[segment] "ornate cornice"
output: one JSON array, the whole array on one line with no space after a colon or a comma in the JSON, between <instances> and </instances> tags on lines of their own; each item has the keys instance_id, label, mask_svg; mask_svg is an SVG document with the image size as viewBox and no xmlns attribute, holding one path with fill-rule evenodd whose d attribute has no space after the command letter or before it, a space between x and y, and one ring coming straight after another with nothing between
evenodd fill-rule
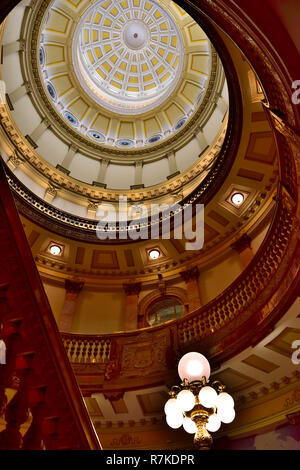
<instances>
[{"instance_id":1,"label":"ornate cornice","mask_svg":"<svg viewBox=\"0 0 300 470\"><path fill-rule=\"evenodd\" d=\"M211 57L211 74L204 97L199 108L189 120L184 129L180 130L175 134L152 147L146 147L142 149L137 148L133 148L129 150L122 150L116 147L111 148L100 145L81 135L68 126L61 116L54 108L49 100L42 83L39 68L39 41L41 26L43 19L52 0L39 0L38 4L33 11L33 16L26 28L26 32L27 50L30 55L24 63L29 81L34 84L35 97L39 98L33 102L42 111L41 114L49 116L58 134L64 133L64 140L70 140L70 138L85 152L89 153L94 149L94 156L102 157L114 160L122 158L126 161L134 156L148 159L152 159L154 155L161 153L163 157L166 151L182 146L182 143L190 139L201 122L201 117L209 115L208 110L212 111L215 106L215 99L219 92L219 80L215 79L220 76L221 63L213 47ZM77 83L77 79L74 74L73 78Z\"/></svg>"},{"instance_id":2,"label":"ornate cornice","mask_svg":"<svg viewBox=\"0 0 300 470\"><path fill-rule=\"evenodd\" d=\"M28 164L33 168L51 183L56 185L61 191L67 191L87 201L90 198L111 203L118 203L120 195L124 195L124 191L119 191L93 186L70 177L65 172L59 171L41 157L17 128L11 116L7 105L0 105L0 115L2 128L18 153L24 164ZM160 197L167 196L171 193L181 191L186 186L196 180L196 178L204 179L217 159L224 158L222 154L222 146L226 137L226 120L223 128L217 140L192 167L174 178L158 185L127 192L129 202L141 202L145 203L154 199L159 195Z\"/></svg>"}]
</instances>

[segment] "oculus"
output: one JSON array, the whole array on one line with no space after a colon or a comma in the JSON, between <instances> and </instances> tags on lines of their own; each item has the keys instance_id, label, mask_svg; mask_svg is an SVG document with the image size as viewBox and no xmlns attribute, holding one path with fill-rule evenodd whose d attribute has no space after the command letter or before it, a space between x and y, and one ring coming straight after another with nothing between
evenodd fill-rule
<instances>
[{"instance_id":1,"label":"oculus","mask_svg":"<svg viewBox=\"0 0 300 470\"><path fill-rule=\"evenodd\" d=\"M77 124L77 121L75 117L69 112L66 112L65 115L66 118L70 123L71 124L74 126L78 125Z\"/></svg>"},{"instance_id":2,"label":"oculus","mask_svg":"<svg viewBox=\"0 0 300 470\"><path fill-rule=\"evenodd\" d=\"M53 100L56 100L56 94L52 85L48 83L47 86L47 90L49 94Z\"/></svg>"},{"instance_id":3,"label":"oculus","mask_svg":"<svg viewBox=\"0 0 300 470\"><path fill-rule=\"evenodd\" d=\"M161 136L157 135L152 137L148 140L149 145L150 144L152 144L160 140L161 138Z\"/></svg>"},{"instance_id":4,"label":"oculus","mask_svg":"<svg viewBox=\"0 0 300 470\"><path fill-rule=\"evenodd\" d=\"M39 57L40 65L42 66L44 63L44 51L42 47L41 47L39 51Z\"/></svg>"},{"instance_id":5,"label":"oculus","mask_svg":"<svg viewBox=\"0 0 300 470\"><path fill-rule=\"evenodd\" d=\"M133 142L129 140L123 139L121 140L119 140L117 144L122 147L129 147L133 145Z\"/></svg>"},{"instance_id":6,"label":"oculus","mask_svg":"<svg viewBox=\"0 0 300 470\"><path fill-rule=\"evenodd\" d=\"M177 124L175 127L175 130L178 130L185 124L186 120L187 119L181 119Z\"/></svg>"},{"instance_id":7,"label":"oculus","mask_svg":"<svg viewBox=\"0 0 300 470\"><path fill-rule=\"evenodd\" d=\"M104 136L98 132L96 131L90 131L89 134L90 137L98 142L104 142L105 140Z\"/></svg>"}]
</instances>

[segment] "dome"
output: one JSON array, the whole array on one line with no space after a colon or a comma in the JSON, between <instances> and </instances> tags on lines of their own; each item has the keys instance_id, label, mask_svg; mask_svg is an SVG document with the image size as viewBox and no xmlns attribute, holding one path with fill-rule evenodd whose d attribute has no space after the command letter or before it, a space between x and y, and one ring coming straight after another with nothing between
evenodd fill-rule
<instances>
[{"instance_id":1,"label":"dome","mask_svg":"<svg viewBox=\"0 0 300 470\"><path fill-rule=\"evenodd\" d=\"M192 124L206 122L215 109L207 104L216 100L216 93L223 94L224 72L210 41L202 29L190 16L174 3L168 0L157 3L151 0L101 0L94 2L84 0L75 8L67 7L65 2L56 0L43 4L43 22L38 18L30 26L39 31L28 59L32 66L37 59L39 69L34 68L34 79L42 99L41 106L46 105L55 120L57 131L65 136L69 134L89 147L93 147L111 157L122 156L128 160L128 149L141 157L144 146L150 152L157 150L167 141L182 140L183 132L191 131ZM213 137L221 130L218 124Z\"/></svg>"},{"instance_id":2,"label":"dome","mask_svg":"<svg viewBox=\"0 0 300 470\"><path fill-rule=\"evenodd\" d=\"M76 72L81 84L86 91L91 93L94 99L100 104L119 114L143 113L156 107L167 98L176 86L182 72L183 62L183 44L180 32L170 14L153 1L138 1L134 2L117 0L113 3L98 1L86 10L76 29L72 46L72 54Z\"/></svg>"}]
</instances>

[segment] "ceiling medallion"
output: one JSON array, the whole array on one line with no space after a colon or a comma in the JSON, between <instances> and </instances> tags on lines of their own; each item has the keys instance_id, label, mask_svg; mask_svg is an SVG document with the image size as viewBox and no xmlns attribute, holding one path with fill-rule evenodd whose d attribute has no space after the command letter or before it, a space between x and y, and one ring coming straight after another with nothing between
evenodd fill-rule
<instances>
[{"instance_id":1,"label":"ceiling medallion","mask_svg":"<svg viewBox=\"0 0 300 470\"><path fill-rule=\"evenodd\" d=\"M139 50L146 47L149 43L150 37L150 32L149 28L143 21L139 20L133 20L126 25L123 30L123 39L126 45L130 49L135 50Z\"/></svg>"},{"instance_id":2,"label":"ceiling medallion","mask_svg":"<svg viewBox=\"0 0 300 470\"><path fill-rule=\"evenodd\" d=\"M115 0L113 6L106 1L99 1L86 10L75 31L72 49L74 67L78 79L85 90L91 96L101 105L116 113L123 114L135 114L144 113L155 108L172 93L182 73L184 53L181 35L174 21L167 11L151 0L141 0L137 5L136 2Z\"/></svg>"}]
</instances>

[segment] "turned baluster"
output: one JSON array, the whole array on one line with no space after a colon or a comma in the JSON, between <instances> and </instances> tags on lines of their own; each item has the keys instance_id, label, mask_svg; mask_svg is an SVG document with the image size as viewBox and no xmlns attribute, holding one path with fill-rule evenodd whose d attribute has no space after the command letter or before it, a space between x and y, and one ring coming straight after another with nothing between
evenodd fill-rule
<instances>
[{"instance_id":1,"label":"turned baluster","mask_svg":"<svg viewBox=\"0 0 300 470\"><path fill-rule=\"evenodd\" d=\"M104 346L105 344L104 340L101 340L100 343L99 353L100 357L100 361L103 362L104 362L103 354L104 350Z\"/></svg>"},{"instance_id":2,"label":"turned baluster","mask_svg":"<svg viewBox=\"0 0 300 470\"><path fill-rule=\"evenodd\" d=\"M41 387L37 388L28 390L28 403L32 416L32 422L28 430L24 436L23 440L23 444L22 448L25 450L42 450L45 448L43 438L43 421L46 415L45 396L46 391L46 387Z\"/></svg>"},{"instance_id":3,"label":"turned baluster","mask_svg":"<svg viewBox=\"0 0 300 470\"><path fill-rule=\"evenodd\" d=\"M28 396L28 381L30 374L30 365L34 354L28 355L20 355L16 357L16 372L20 382L18 391L6 407L5 418L7 424L5 430L0 433L0 450L17 450L22 448L23 441L21 432L19 431L22 424L26 423L29 417Z\"/></svg>"},{"instance_id":4,"label":"turned baluster","mask_svg":"<svg viewBox=\"0 0 300 470\"><path fill-rule=\"evenodd\" d=\"M15 360L17 352L20 350L21 344L21 336L19 331L21 324L21 320L17 320L15 321L8 321L3 324L2 329L2 339L4 340L6 347L6 364L0 366L0 416L4 415L6 409L7 403L6 388L11 387L14 381L15 375Z\"/></svg>"},{"instance_id":5,"label":"turned baluster","mask_svg":"<svg viewBox=\"0 0 300 470\"><path fill-rule=\"evenodd\" d=\"M106 342L105 360L105 362L108 362L110 357L111 344L111 340L109 339L107 339Z\"/></svg>"},{"instance_id":6,"label":"turned baluster","mask_svg":"<svg viewBox=\"0 0 300 470\"><path fill-rule=\"evenodd\" d=\"M76 341L75 350L75 356L74 361L75 363L79 363L80 362L79 359L81 351L82 343L80 339Z\"/></svg>"},{"instance_id":7,"label":"turned baluster","mask_svg":"<svg viewBox=\"0 0 300 470\"><path fill-rule=\"evenodd\" d=\"M88 344L86 339L85 341L84 339L83 344L81 357L81 361L79 361L83 363L87 362L86 359L86 352Z\"/></svg>"},{"instance_id":8,"label":"turned baluster","mask_svg":"<svg viewBox=\"0 0 300 470\"><path fill-rule=\"evenodd\" d=\"M92 362L93 360L93 346L94 342L92 341L88 341L87 345L86 356L85 362L88 363Z\"/></svg>"},{"instance_id":9,"label":"turned baluster","mask_svg":"<svg viewBox=\"0 0 300 470\"><path fill-rule=\"evenodd\" d=\"M100 343L98 339L95 342L94 353L94 357L96 360L96 362L101 362L101 360L99 352L99 347Z\"/></svg>"},{"instance_id":10,"label":"turned baluster","mask_svg":"<svg viewBox=\"0 0 300 470\"><path fill-rule=\"evenodd\" d=\"M70 354L69 358L71 362L75 362L73 358L75 350L76 344L76 340L72 340L71 342L71 346L69 350L69 354Z\"/></svg>"}]
</instances>

